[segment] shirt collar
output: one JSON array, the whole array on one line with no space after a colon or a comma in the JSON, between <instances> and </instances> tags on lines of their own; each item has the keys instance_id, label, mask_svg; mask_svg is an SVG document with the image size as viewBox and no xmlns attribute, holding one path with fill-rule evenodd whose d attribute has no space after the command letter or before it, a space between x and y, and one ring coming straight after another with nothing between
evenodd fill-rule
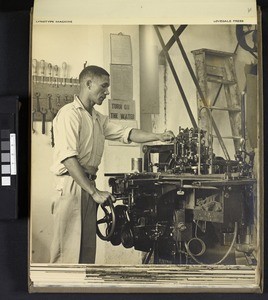
<instances>
[{"instance_id":1,"label":"shirt collar","mask_svg":"<svg viewBox=\"0 0 268 300\"><path fill-rule=\"evenodd\" d=\"M74 100L74 107L77 109L81 109L86 110L80 99L79 99L77 95L75 95ZM92 117L94 120L99 118L99 114L94 108L93 106L92 113Z\"/></svg>"}]
</instances>

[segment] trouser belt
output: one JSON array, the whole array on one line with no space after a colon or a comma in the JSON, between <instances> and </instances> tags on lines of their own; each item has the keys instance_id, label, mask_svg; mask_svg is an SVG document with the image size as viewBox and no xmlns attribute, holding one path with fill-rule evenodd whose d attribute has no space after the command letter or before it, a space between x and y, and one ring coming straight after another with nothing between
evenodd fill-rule
<instances>
[{"instance_id":1,"label":"trouser belt","mask_svg":"<svg viewBox=\"0 0 268 300\"><path fill-rule=\"evenodd\" d=\"M97 176L98 175L92 174L90 174L85 172L86 175L88 179L93 181L96 180ZM72 176L68 173L70 172L66 172L61 175L63 175Z\"/></svg>"}]
</instances>

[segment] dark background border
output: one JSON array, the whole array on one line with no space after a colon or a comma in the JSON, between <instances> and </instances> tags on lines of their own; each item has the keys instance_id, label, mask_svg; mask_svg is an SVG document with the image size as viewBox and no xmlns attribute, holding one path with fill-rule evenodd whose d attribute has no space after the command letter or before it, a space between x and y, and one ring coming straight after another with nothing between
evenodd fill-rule
<instances>
[{"instance_id":1,"label":"dark background border","mask_svg":"<svg viewBox=\"0 0 268 300\"><path fill-rule=\"evenodd\" d=\"M265 237L265 283L264 294L159 294L114 294L110 295L100 294L28 294L27 254L28 232L28 220L29 208L28 197L29 191L28 187L29 183L29 150L28 152L29 142L28 131L30 124L28 111L30 103L28 95L28 90L29 82L28 78L30 10L33 5L33 0L2 0L0 3L0 96L11 95L18 95L22 104L20 113L19 134L20 139L19 154L19 215L18 220L0 221L0 299L18 299L22 300L27 299L100 299L114 299L118 300L125 299L177 299L182 298L186 300L193 299L206 298L206 300L215 299L268 299L267 262L267 241ZM268 50L268 1L264 0L260 0L256 2L262 7L263 47L263 63L264 77L263 81L264 89L264 139L266 144L267 119L266 115L268 94L268 60L267 56ZM266 187L266 181L268 154L264 153L265 179L264 177ZM267 233L267 226L268 222L265 219L265 236ZM265 217L267 214L267 205L265 202Z\"/></svg>"}]
</instances>

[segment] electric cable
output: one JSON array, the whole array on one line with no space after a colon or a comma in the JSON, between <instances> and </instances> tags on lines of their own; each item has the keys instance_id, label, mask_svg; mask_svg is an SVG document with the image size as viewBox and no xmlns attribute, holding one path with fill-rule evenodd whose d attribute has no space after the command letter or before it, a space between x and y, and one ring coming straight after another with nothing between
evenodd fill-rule
<instances>
[{"instance_id":1,"label":"electric cable","mask_svg":"<svg viewBox=\"0 0 268 300\"><path fill-rule=\"evenodd\" d=\"M235 222L235 226L233 234L234 234L233 239L231 243L229 248L223 257L217 262L210 264L211 265L217 265L221 263L226 259L233 247L236 240L238 228L237 222ZM197 263L203 265L204 263L198 260L190 250L187 243L185 241L185 248L190 257Z\"/></svg>"}]
</instances>

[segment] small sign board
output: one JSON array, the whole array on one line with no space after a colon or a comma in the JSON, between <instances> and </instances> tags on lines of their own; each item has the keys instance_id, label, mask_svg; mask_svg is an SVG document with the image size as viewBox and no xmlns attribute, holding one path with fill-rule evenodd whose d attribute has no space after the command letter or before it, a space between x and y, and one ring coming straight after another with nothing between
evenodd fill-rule
<instances>
[{"instance_id":1,"label":"small sign board","mask_svg":"<svg viewBox=\"0 0 268 300\"><path fill-rule=\"evenodd\" d=\"M135 120L136 116L135 115L135 101L131 100L109 100L109 117L110 119L127 120Z\"/></svg>"}]
</instances>

